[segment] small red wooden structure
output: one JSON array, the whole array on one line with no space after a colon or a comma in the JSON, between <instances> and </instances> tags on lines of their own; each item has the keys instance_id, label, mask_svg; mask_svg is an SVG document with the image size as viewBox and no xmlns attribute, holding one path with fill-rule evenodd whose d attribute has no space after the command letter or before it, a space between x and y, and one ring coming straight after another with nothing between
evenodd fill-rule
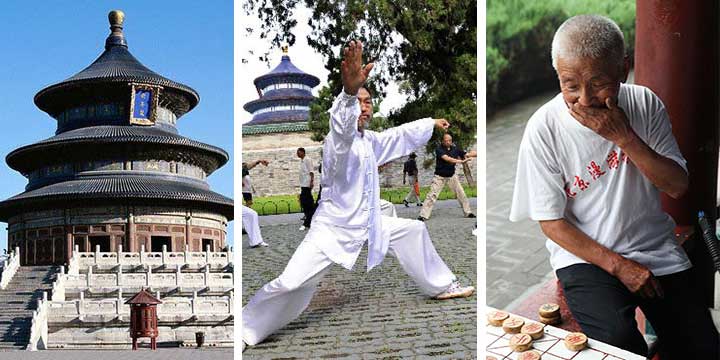
<instances>
[{"instance_id":1,"label":"small red wooden structure","mask_svg":"<svg viewBox=\"0 0 720 360\"><path fill-rule=\"evenodd\" d=\"M156 339L158 335L158 327L157 304L163 303L144 289L143 289L125 303L130 305L130 335L132 339L132 350L137 350L137 339L141 337L150 337L151 341L151 350L157 350Z\"/></svg>"}]
</instances>

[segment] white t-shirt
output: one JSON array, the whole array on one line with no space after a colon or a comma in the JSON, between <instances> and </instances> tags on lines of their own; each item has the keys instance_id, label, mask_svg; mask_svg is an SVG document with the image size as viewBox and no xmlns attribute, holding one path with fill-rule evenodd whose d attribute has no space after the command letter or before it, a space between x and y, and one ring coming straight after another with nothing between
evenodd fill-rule
<instances>
[{"instance_id":1,"label":"white t-shirt","mask_svg":"<svg viewBox=\"0 0 720 360\"><path fill-rule=\"evenodd\" d=\"M563 218L600 244L625 257L645 265L657 276L670 274L687 269L692 266L684 251L673 236L675 222L662 209L658 190L621 151L619 147L582 125L570 115L561 93L539 109L529 120L520 146L517 173L510 216L510 221L518 221L528 217L537 221ZM650 89L640 86L622 84L618 96L618 105L625 111L631 126L640 138L659 154L675 161L687 171L684 159L672 134L670 120L662 102ZM554 270L585 262L548 239L546 245L551 255L550 261Z\"/></svg>"},{"instance_id":2,"label":"white t-shirt","mask_svg":"<svg viewBox=\"0 0 720 360\"><path fill-rule=\"evenodd\" d=\"M300 162L300 187L310 187L310 173L314 171L314 165L312 161L309 157L305 156Z\"/></svg>"},{"instance_id":3,"label":"white t-shirt","mask_svg":"<svg viewBox=\"0 0 720 360\"><path fill-rule=\"evenodd\" d=\"M252 193L252 187L250 177L249 175L245 175L242 180L242 193Z\"/></svg>"}]
</instances>

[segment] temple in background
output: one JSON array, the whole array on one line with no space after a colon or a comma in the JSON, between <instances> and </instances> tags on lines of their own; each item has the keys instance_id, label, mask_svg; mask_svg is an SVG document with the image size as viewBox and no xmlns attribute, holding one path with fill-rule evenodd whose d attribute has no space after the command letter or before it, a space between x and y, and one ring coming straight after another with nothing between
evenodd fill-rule
<instances>
[{"instance_id":1,"label":"temple in background","mask_svg":"<svg viewBox=\"0 0 720 360\"><path fill-rule=\"evenodd\" d=\"M25 191L0 203L0 221L8 223L8 249L21 248L21 265L62 265L69 260L75 247L82 251L93 251L98 245L101 251L115 251L120 245L127 251L139 251L142 245L149 251L179 251L188 246L191 251L218 250L225 247L226 226L233 216L233 200L210 190L206 178L229 160L223 149L187 138L178 133L176 122L199 103L199 95L193 88L159 75L140 63L130 52L123 31L123 18L116 13L111 19L111 33L106 40L104 52L89 66L67 79L40 90L34 97L35 105L58 122L55 136L18 148L7 155L7 164L29 179Z\"/></svg>"},{"instance_id":2,"label":"temple in background","mask_svg":"<svg viewBox=\"0 0 720 360\"><path fill-rule=\"evenodd\" d=\"M34 98L35 105L58 122L55 136L11 151L7 158L8 165L29 179L25 191L0 203L0 221L8 223L8 247L11 252L0 268L0 349L130 348L130 308L126 301L144 290L157 302L157 341L160 346L194 346L197 334L202 333L206 346L233 346L234 302L233 255L226 243L227 223L233 219L233 200L211 190L206 178L228 161L228 154L223 149L180 135L176 126L178 120L199 104L199 94L190 87L157 74L139 62L130 52L123 31L124 13L112 10L109 15L111 33L106 39L104 52L90 65L70 78L42 89Z\"/></svg>"},{"instance_id":3,"label":"temple in background","mask_svg":"<svg viewBox=\"0 0 720 360\"><path fill-rule=\"evenodd\" d=\"M297 182L299 177L296 153L297 147L305 147L308 156L312 159L317 167L320 161L320 151L322 144L312 140L308 124L310 103L315 99L311 92L320 82L317 77L302 71L293 64L288 54L288 47L284 46L281 61L273 70L254 79L254 85L259 98L245 104L244 109L253 115L251 121L242 125L243 146L243 161L250 161L258 159L268 159L271 163L269 167L259 166L250 171L254 187L258 196L299 193Z\"/></svg>"}]
</instances>

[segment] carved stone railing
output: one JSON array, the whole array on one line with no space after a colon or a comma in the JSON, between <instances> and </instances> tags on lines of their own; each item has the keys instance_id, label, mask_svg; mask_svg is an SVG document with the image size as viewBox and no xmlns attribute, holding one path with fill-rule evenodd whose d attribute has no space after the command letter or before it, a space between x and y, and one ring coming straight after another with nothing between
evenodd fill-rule
<instances>
[{"instance_id":1,"label":"carved stone railing","mask_svg":"<svg viewBox=\"0 0 720 360\"><path fill-rule=\"evenodd\" d=\"M182 267L177 264L175 272L162 272L154 273L149 266L144 272L134 272L124 273L119 266L114 273L93 273L92 268L88 268L88 272L84 274L63 274L62 270L58 277L58 286L53 288L53 299L64 299L65 290L76 289L101 288L121 288L125 287L132 288L140 287L161 288L195 288L199 287L208 288L233 288L233 272L211 272L210 267L206 266L204 272L182 272Z\"/></svg>"},{"instance_id":2,"label":"carved stone railing","mask_svg":"<svg viewBox=\"0 0 720 360\"><path fill-rule=\"evenodd\" d=\"M47 349L48 339L48 321L50 306L49 307L50 302L47 297L47 292L43 292L42 300L38 300L38 307L33 313L31 325L30 339L26 349L32 351Z\"/></svg>"},{"instance_id":3,"label":"carved stone railing","mask_svg":"<svg viewBox=\"0 0 720 360\"><path fill-rule=\"evenodd\" d=\"M80 322L85 321L87 317L108 317L118 321L129 321L130 307L126 303L121 291L115 299L85 299L81 292L80 299L65 301L52 301L48 304L51 311L49 322L66 322L77 318ZM180 317L184 319L200 319L208 317L213 318L227 318L233 316L234 296L232 291L229 296L221 297L210 297L198 296L196 291L192 298L176 297L169 297L161 299L162 303L157 306L158 317L162 322L163 318L176 320Z\"/></svg>"},{"instance_id":4,"label":"carved stone railing","mask_svg":"<svg viewBox=\"0 0 720 360\"><path fill-rule=\"evenodd\" d=\"M105 265L109 266L118 265L127 265L131 266L148 265L182 265L180 266L193 265L199 267L203 267L207 265L223 267L232 264L233 260L233 256L232 251L218 252L209 251L209 247L203 252L190 252L187 245L184 252L167 252L165 245L162 252L146 252L143 244L140 252L123 252L120 245L117 252L100 252L97 245L94 252L79 252L79 248L76 246L72 257L69 262L68 274L77 274L81 268L86 268L98 265Z\"/></svg>"},{"instance_id":5,"label":"carved stone railing","mask_svg":"<svg viewBox=\"0 0 720 360\"><path fill-rule=\"evenodd\" d=\"M16 247L14 251L12 251L7 259L3 263L2 271L0 275L0 289L4 290L8 285L17 271L20 265L19 247Z\"/></svg>"}]
</instances>

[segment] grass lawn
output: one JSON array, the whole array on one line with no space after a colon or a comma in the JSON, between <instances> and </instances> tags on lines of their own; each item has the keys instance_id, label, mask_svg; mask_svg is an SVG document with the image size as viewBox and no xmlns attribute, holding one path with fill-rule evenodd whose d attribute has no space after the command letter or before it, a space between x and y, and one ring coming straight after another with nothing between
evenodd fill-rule
<instances>
[{"instance_id":1,"label":"grass lawn","mask_svg":"<svg viewBox=\"0 0 720 360\"><path fill-rule=\"evenodd\" d=\"M298 195L274 195L276 196L258 197L254 198L252 207L260 215L273 215L280 214L297 213L301 212L298 199ZM409 186L389 189L381 189L381 198L396 204L400 204L410 190ZM455 199L455 194L446 186L438 196L438 200ZM464 184L463 187L467 197L476 197L476 188L468 186ZM429 186L420 188L420 196L423 200L429 190ZM317 198L317 194L314 194L314 198Z\"/></svg>"}]
</instances>

